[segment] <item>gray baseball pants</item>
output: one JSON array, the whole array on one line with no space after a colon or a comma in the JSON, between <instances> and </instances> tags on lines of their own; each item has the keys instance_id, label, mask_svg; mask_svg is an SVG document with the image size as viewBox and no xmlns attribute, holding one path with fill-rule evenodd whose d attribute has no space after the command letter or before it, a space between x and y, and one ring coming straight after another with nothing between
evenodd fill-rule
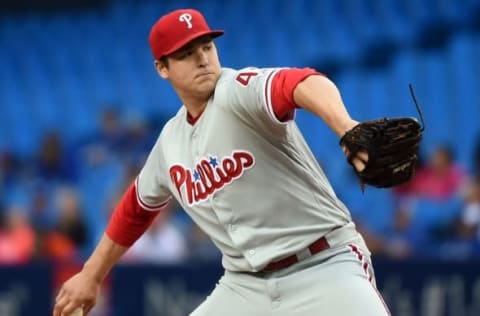
<instances>
[{"instance_id":1,"label":"gray baseball pants","mask_svg":"<svg viewBox=\"0 0 480 316\"><path fill-rule=\"evenodd\" d=\"M310 257L288 268L276 272L255 274L226 271L211 294L190 316L321 316L388 316L390 313L376 287L372 267L368 250L357 244L348 244L337 249L334 254L326 255L318 254Z\"/></svg>"}]
</instances>

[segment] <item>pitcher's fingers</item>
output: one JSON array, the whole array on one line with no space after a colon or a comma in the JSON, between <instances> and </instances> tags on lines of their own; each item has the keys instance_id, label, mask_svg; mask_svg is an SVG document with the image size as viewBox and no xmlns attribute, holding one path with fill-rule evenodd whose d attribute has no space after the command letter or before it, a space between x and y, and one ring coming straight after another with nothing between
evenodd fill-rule
<instances>
[{"instance_id":1,"label":"pitcher's fingers","mask_svg":"<svg viewBox=\"0 0 480 316\"><path fill-rule=\"evenodd\" d=\"M71 301L63 308L61 316L70 316L77 308L81 308L82 304L80 302L76 301Z\"/></svg>"},{"instance_id":2,"label":"pitcher's fingers","mask_svg":"<svg viewBox=\"0 0 480 316\"><path fill-rule=\"evenodd\" d=\"M62 316L63 308L63 306L57 305L55 305L53 312L53 316Z\"/></svg>"},{"instance_id":3,"label":"pitcher's fingers","mask_svg":"<svg viewBox=\"0 0 480 316\"><path fill-rule=\"evenodd\" d=\"M55 299L55 302L58 302L65 294L65 290L62 288L61 288L58 293Z\"/></svg>"},{"instance_id":4,"label":"pitcher's fingers","mask_svg":"<svg viewBox=\"0 0 480 316\"><path fill-rule=\"evenodd\" d=\"M344 155L348 157L350 153L350 152L346 146L344 145L341 147L344 154Z\"/></svg>"},{"instance_id":5,"label":"pitcher's fingers","mask_svg":"<svg viewBox=\"0 0 480 316\"><path fill-rule=\"evenodd\" d=\"M367 162L369 157L368 154L368 152L364 150L362 150L357 153L357 157L359 157L362 161Z\"/></svg>"},{"instance_id":6,"label":"pitcher's fingers","mask_svg":"<svg viewBox=\"0 0 480 316\"><path fill-rule=\"evenodd\" d=\"M365 162L360 159L356 157L352 159L352 162L355 168L358 172L362 172L366 167L366 166Z\"/></svg>"},{"instance_id":7,"label":"pitcher's fingers","mask_svg":"<svg viewBox=\"0 0 480 316\"><path fill-rule=\"evenodd\" d=\"M67 296L66 295L62 295L56 302L55 304L53 316L62 316L62 313L64 308L69 302L69 300Z\"/></svg>"}]
</instances>

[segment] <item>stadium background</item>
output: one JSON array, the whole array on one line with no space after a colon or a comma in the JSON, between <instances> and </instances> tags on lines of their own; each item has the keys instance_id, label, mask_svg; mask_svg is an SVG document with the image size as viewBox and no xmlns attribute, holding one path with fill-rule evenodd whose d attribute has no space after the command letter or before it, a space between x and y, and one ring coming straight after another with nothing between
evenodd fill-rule
<instances>
[{"instance_id":1,"label":"stadium background","mask_svg":"<svg viewBox=\"0 0 480 316\"><path fill-rule=\"evenodd\" d=\"M479 181L480 155L480 0L426 0L240 0L229 2L212 0L146 1L111 0L95 1L22 0L0 3L0 281L0 315L33 315L32 310L46 316L56 288L63 279L78 268L102 233L113 205L139 168L165 121L178 110L179 102L173 91L155 72L147 40L149 28L161 14L176 8L193 7L201 10L213 28L223 28L227 33L216 41L223 66L238 68L246 66L310 66L326 74L336 82L353 117L360 121L385 116L417 116L407 85L412 82L424 112L426 131L421 150L421 168L429 169L433 157L440 152L451 154L451 168L454 180L461 180L447 192L397 192L367 188L363 195L337 144L338 140L317 118L298 110L297 121L341 198L346 202L374 253L380 287L395 315L480 315L480 275L479 271L480 205ZM218 253L182 212L174 207L156 223L150 237L129 254L108 282L96 315L183 315L211 288L219 272ZM438 175L438 182L452 180Z\"/></svg>"}]
</instances>

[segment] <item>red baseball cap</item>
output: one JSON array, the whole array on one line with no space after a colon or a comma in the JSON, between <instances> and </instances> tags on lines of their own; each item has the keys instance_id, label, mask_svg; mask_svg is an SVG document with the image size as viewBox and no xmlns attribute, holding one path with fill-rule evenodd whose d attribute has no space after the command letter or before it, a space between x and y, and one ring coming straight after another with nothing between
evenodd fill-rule
<instances>
[{"instance_id":1,"label":"red baseball cap","mask_svg":"<svg viewBox=\"0 0 480 316\"><path fill-rule=\"evenodd\" d=\"M206 35L210 35L214 38L223 34L224 30L211 30L202 14L198 11L193 9L179 9L162 16L152 27L149 36L149 42L152 53L155 59L158 59L174 52L198 37Z\"/></svg>"}]
</instances>

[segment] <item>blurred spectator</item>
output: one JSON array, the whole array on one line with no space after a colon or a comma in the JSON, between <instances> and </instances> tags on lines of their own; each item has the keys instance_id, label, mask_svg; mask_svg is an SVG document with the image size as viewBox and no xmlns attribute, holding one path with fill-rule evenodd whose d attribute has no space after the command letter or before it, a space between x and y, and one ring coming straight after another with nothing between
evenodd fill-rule
<instances>
[{"instance_id":1,"label":"blurred spectator","mask_svg":"<svg viewBox=\"0 0 480 316\"><path fill-rule=\"evenodd\" d=\"M20 168L20 162L14 156L14 155L8 152L0 152L0 192L1 194L6 187L10 186L13 182L17 181L19 175L18 172Z\"/></svg>"},{"instance_id":2,"label":"blurred spectator","mask_svg":"<svg viewBox=\"0 0 480 316\"><path fill-rule=\"evenodd\" d=\"M95 165L107 162L110 158L119 156L123 149L125 138L125 129L120 120L118 111L111 107L107 107L101 112L99 126L98 130L80 140L78 145L80 152L81 163L85 163L88 165Z\"/></svg>"},{"instance_id":3,"label":"blurred spectator","mask_svg":"<svg viewBox=\"0 0 480 316\"><path fill-rule=\"evenodd\" d=\"M34 185L34 187L31 191L30 219L33 228L38 232L43 232L49 229L53 226L56 216L51 204L51 194L46 186L41 184L37 184L39 185Z\"/></svg>"},{"instance_id":4,"label":"blurred spectator","mask_svg":"<svg viewBox=\"0 0 480 316\"><path fill-rule=\"evenodd\" d=\"M87 240L87 229L82 214L82 210L80 201L76 191L72 188L64 188L58 192L57 201L57 206L59 210L59 215L57 220L56 229L61 233L68 237L77 247L83 246Z\"/></svg>"},{"instance_id":5,"label":"blurred spectator","mask_svg":"<svg viewBox=\"0 0 480 316\"><path fill-rule=\"evenodd\" d=\"M474 151L473 162L473 169L474 177L478 180L480 181L480 133L477 137L477 141L475 145Z\"/></svg>"},{"instance_id":6,"label":"blurred spectator","mask_svg":"<svg viewBox=\"0 0 480 316\"><path fill-rule=\"evenodd\" d=\"M390 228L385 233L385 254L394 258L407 258L412 255L439 256L437 246L451 236L451 230L461 209L467 183L467 175L463 168L455 161L453 152L448 146L444 145L436 148L432 151L425 164L420 164L415 175L410 182L393 190L395 199L394 214Z\"/></svg>"},{"instance_id":7,"label":"blurred spectator","mask_svg":"<svg viewBox=\"0 0 480 316\"><path fill-rule=\"evenodd\" d=\"M116 185L112 193L106 197L107 205L105 209L106 213L104 218L107 222L110 218L114 209L124 193L132 183L141 170L143 164L137 163L133 163L129 161L123 163L123 172L121 181Z\"/></svg>"},{"instance_id":8,"label":"blurred spectator","mask_svg":"<svg viewBox=\"0 0 480 316\"><path fill-rule=\"evenodd\" d=\"M14 207L12 207L3 214L4 216L0 230L0 264L24 264L29 262L34 255L35 245L35 234L28 221L25 210Z\"/></svg>"},{"instance_id":9,"label":"blurred spectator","mask_svg":"<svg viewBox=\"0 0 480 316\"><path fill-rule=\"evenodd\" d=\"M44 236L44 241L45 251L48 257L61 260L72 259L76 259L81 253L82 247L86 245L88 240L88 234L87 227L82 215L81 205L76 192L71 188L62 188L57 194L56 204L59 212L56 223L53 229L47 232Z\"/></svg>"},{"instance_id":10,"label":"blurred spectator","mask_svg":"<svg viewBox=\"0 0 480 316\"><path fill-rule=\"evenodd\" d=\"M154 144L158 135L152 131L152 129L148 121L139 113L130 112L125 115L125 137L122 146L122 156L130 163L142 166L145 160L146 160L147 156Z\"/></svg>"},{"instance_id":11,"label":"blurred spectator","mask_svg":"<svg viewBox=\"0 0 480 316\"><path fill-rule=\"evenodd\" d=\"M393 223L388 231L384 235L384 246L383 253L389 257L396 259L405 259L414 255L421 254L423 246L426 240L426 233L424 230L418 229L412 225L412 213L406 209L399 208L394 213Z\"/></svg>"},{"instance_id":12,"label":"blurred spectator","mask_svg":"<svg viewBox=\"0 0 480 316\"><path fill-rule=\"evenodd\" d=\"M371 253L378 257L386 255L384 253L385 243L381 235L375 233L360 221L358 219L354 219L357 229L364 239Z\"/></svg>"},{"instance_id":13,"label":"blurred spectator","mask_svg":"<svg viewBox=\"0 0 480 316\"><path fill-rule=\"evenodd\" d=\"M412 222L413 220L413 215L410 209L403 208L399 208L393 211L392 215L391 223L379 231L374 232L364 225L360 221L356 222L358 231L359 230L372 253L379 257L385 257L397 260L402 260L407 259L413 256L417 257L422 255L427 239L427 235L425 231L414 226ZM368 217L363 220L372 219ZM387 208L385 211L389 211Z\"/></svg>"},{"instance_id":14,"label":"blurred spectator","mask_svg":"<svg viewBox=\"0 0 480 316\"><path fill-rule=\"evenodd\" d=\"M476 179L469 188L466 197L466 202L461 215L457 228L457 234L459 238L473 240L477 239L480 240L480 179Z\"/></svg>"},{"instance_id":15,"label":"blurred spectator","mask_svg":"<svg viewBox=\"0 0 480 316\"><path fill-rule=\"evenodd\" d=\"M476 181L469 186L465 196L465 202L458 217L448 226L442 231L435 246L437 252L439 257L459 260L463 260L471 258L479 254L480 238L480 182Z\"/></svg>"},{"instance_id":16,"label":"blurred spectator","mask_svg":"<svg viewBox=\"0 0 480 316\"><path fill-rule=\"evenodd\" d=\"M188 253L186 239L182 232L175 226L171 220L174 211L171 207L164 210L160 211L153 223L143 236L129 249L122 261L129 262L167 263L177 263L181 262L186 258Z\"/></svg>"},{"instance_id":17,"label":"blurred spectator","mask_svg":"<svg viewBox=\"0 0 480 316\"><path fill-rule=\"evenodd\" d=\"M44 181L53 183L56 182L62 183L63 182L71 182L76 180L76 170L74 160L69 157L69 152L65 149L58 133L54 131L49 133L44 137L35 161L34 162L34 177Z\"/></svg>"},{"instance_id":18,"label":"blurred spectator","mask_svg":"<svg viewBox=\"0 0 480 316\"><path fill-rule=\"evenodd\" d=\"M435 149L430 156L428 161L424 166L420 166L412 180L405 185L396 190L397 195L411 195L416 197L425 198L436 200L445 200L460 192L464 185L466 180L466 174L461 166L455 162L453 152L451 148L444 145Z\"/></svg>"}]
</instances>

